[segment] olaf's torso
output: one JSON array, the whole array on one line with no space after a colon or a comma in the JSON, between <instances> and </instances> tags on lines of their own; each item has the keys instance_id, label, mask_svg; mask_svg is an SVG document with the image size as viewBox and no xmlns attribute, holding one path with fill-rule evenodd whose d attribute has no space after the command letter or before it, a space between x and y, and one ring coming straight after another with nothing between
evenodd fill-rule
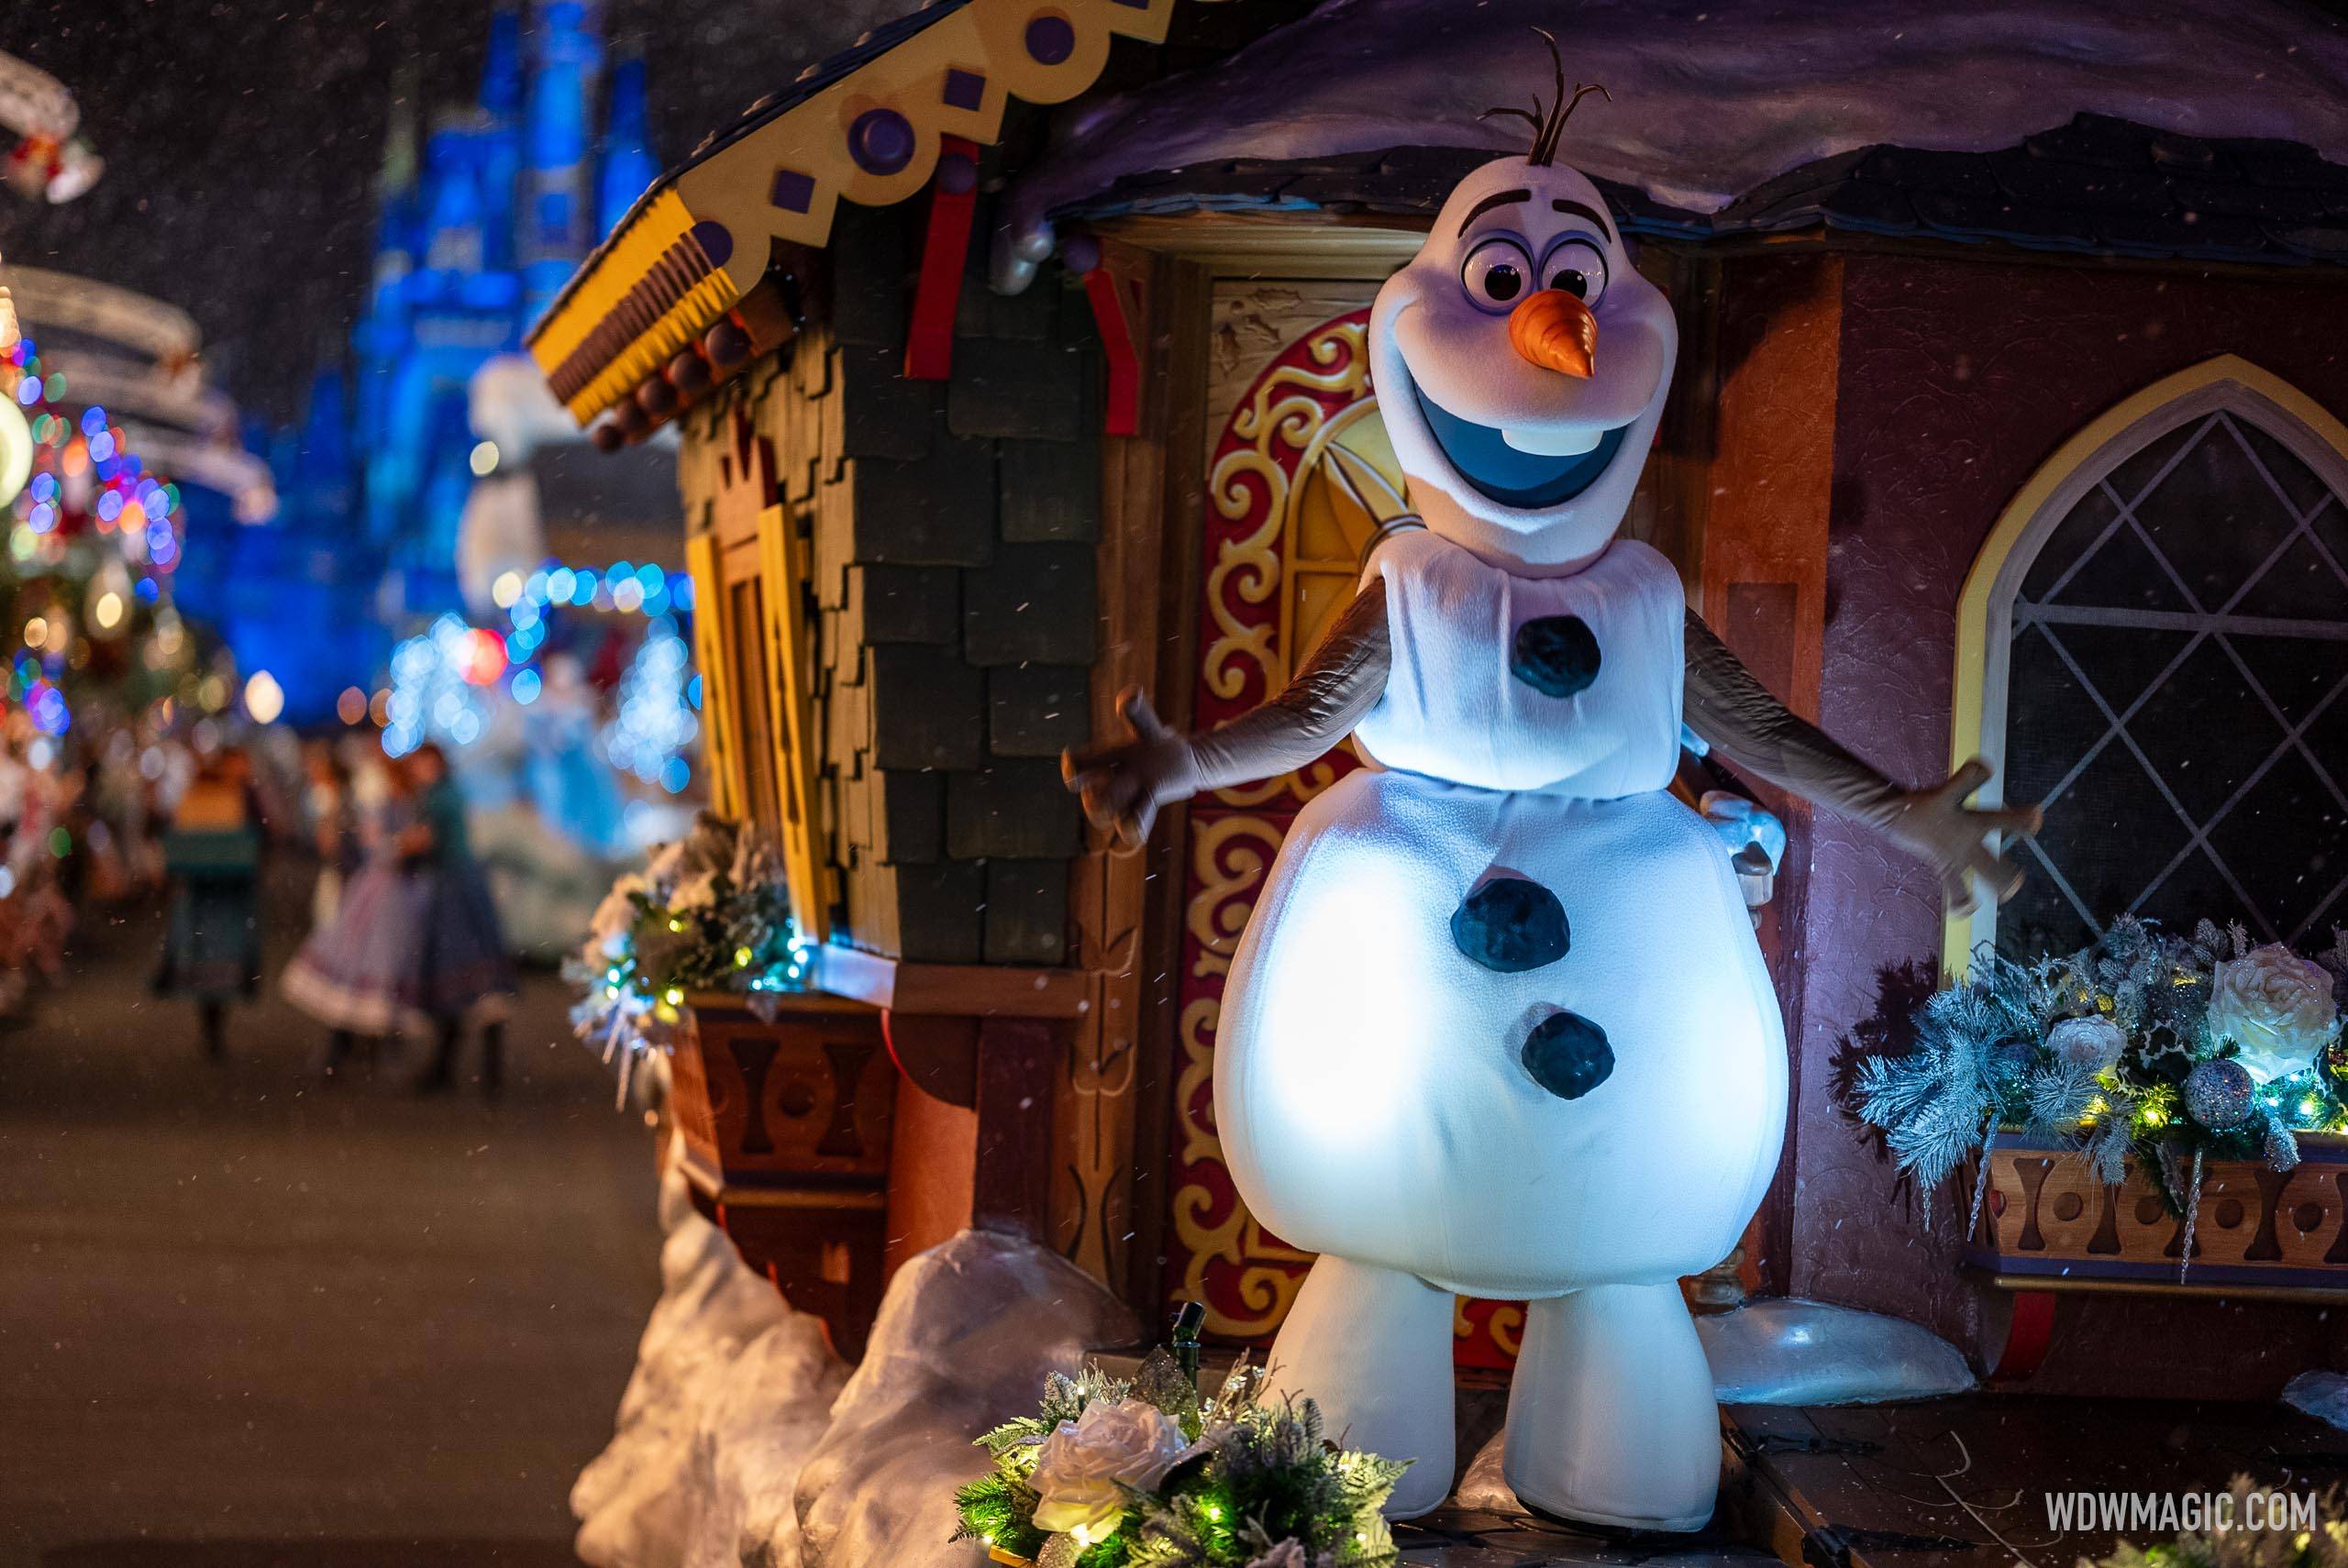
<instances>
[{"instance_id":1,"label":"olaf's torso","mask_svg":"<svg viewBox=\"0 0 2348 1568\"><path fill-rule=\"evenodd\" d=\"M1684 604L1678 571L1656 550L1636 541L1618 541L1585 570L1566 578L1516 578L1423 529L1400 535L1382 547L1369 568L1387 591L1392 663L1384 694L1356 732L1365 752L1383 767L1490 790L1531 790L1601 801L1667 788L1677 765L1681 707ZM1574 656L1594 650L1594 668L1578 668ZM1587 680L1569 695L1556 695L1556 686Z\"/></svg>"},{"instance_id":2,"label":"olaf's torso","mask_svg":"<svg viewBox=\"0 0 2348 1568\"><path fill-rule=\"evenodd\" d=\"M1251 1210L1294 1245L1394 1266L1473 1294L1525 1296L1703 1269L1731 1247L1775 1165L1785 1094L1782 1029L1735 882L1711 830L1666 791L1678 760L1685 610L1676 570L1650 547L1622 540L1572 578L1516 579L1429 533L1390 539L1371 563L1385 589L1393 658L1385 691L1357 734L1376 767L1349 775L1309 804L1292 825L1236 954L1217 1027L1216 1107L1226 1157ZM1463 955L1451 920L1469 893L1496 878L1525 878L1556 894L1571 930L1564 955L1524 972L1501 973ZM1604 1080L1570 1100L1536 1084L1522 1062L1528 1033L1563 1010L1602 1027L1613 1058Z\"/></svg>"}]
</instances>

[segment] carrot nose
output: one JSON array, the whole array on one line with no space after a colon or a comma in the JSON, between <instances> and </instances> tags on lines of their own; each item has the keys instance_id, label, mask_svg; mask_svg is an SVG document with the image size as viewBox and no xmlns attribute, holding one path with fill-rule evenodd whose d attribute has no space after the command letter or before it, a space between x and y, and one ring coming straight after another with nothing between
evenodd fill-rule
<instances>
[{"instance_id":1,"label":"carrot nose","mask_svg":"<svg viewBox=\"0 0 2348 1568\"><path fill-rule=\"evenodd\" d=\"M1589 379L1593 373L1597 325L1593 315L1580 298L1564 289L1544 288L1531 294L1512 311L1509 317L1509 336L1512 348L1528 362L1578 379Z\"/></svg>"}]
</instances>

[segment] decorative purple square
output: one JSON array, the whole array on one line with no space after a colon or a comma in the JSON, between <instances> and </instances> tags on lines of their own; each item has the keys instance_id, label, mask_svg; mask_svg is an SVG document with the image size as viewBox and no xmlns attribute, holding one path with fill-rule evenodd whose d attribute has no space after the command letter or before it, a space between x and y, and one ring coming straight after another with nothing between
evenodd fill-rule
<instances>
[{"instance_id":1,"label":"decorative purple square","mask_svg":"<svg viewBox=\"0 0 2348 1568\"><path fill-rule=\"evenodd\" d=\"M957 68L949 68L946 76L941 100L948 106L964 111L976 111L981 106L986 78L982 74Z\"/></svg>"},{"instance_id":2,"label":"decorative purple square","mask_svg":"<svg viewBox=\"0 0 2348 1568\"><path fill-rule=\"evenodd\" d=\"M792 213L806 213L811 206L815 185L813 176L794 170L782 169L776 171L770 192L770 204L779 208Z\"/></svg>"}]
</instances>

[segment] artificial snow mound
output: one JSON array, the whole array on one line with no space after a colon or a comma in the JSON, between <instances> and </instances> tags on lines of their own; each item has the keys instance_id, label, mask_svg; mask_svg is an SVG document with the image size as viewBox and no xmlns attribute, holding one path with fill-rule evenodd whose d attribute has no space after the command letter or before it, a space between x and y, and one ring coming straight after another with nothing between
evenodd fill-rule
<instances>
[{"instance_id":1,"label":"artificial snow mound","mask_svg":"<svg viewBox=\"0 0 2348 1568\"><path fill-rule=\"evenodd\" d=\"M613 1441L575 1482L570 1501L581 1524L575 1548L581 1560L601 1568L728 1568L748 1557L773 1568L792 1568L801 1562L792 1504L799 1463L825 1430L831 1403L847 1377L818 1320L792 1309L771 1285L745 1267L726 1236L694 1212L673 1165L661 1192L663 1293L640 1340L638 1362L621 1405Z\"/></svg>"},{"instance_id":2,"label":"artificial snow mound","mask_svg":"<svg viewBox=\"0 0 2348 1568\"><path fill-rule=\"evenodd\" d=\"M2326 1369L2312 1369L2295 1375L2282 1392L2283 1402L2337 1429L2348 1430L2348 1376Z\"/></svg>"},{"instance_id":3,"label":"artificial snow mound","mask_svg":"<svg viewBox=\"0 0 2348 1568\"><path fill-rule=\"evenodd\" d=\"M986 1561L977 1542L947 1543L958 1521L952 1492L988 1468L975 1436L1015 1416L1033 1414L1047 1373L1075 1374L1091 1350L1135 1342L1140 1331L1129 1312L1092 1279L1056 1254L1016 1238L968 1231L907 1263L890 1283L863 1361L832 1408L831 1425L799 1473L797 1501L804 1562L808 1568L951 1568Z\"/></svg>"},{"instance_id":4,"label":"artificial snow mound","mask_svg":"<svg viewBox=\"0 0 2348 1568\"><path fill-rule=\"evenodd\" d=\"M1944 0L1785 0L1764 7L1702 0L1328 0L1308 17L1270 33L1225 61L1071 110L1056 149L1013 187L1011 239L1033 235L1053 209L1098 194L1120 177L1227 159L1300 159L1430 145L1523 152L1528 134L1515 118L1478 119L1487 108L1551 94L1551 63L1533 27L1557 34L1569 81L1603 83L1612 100L1588 100L1566 126L1557 157L1587 173L1636 186L1665 204L1709 213L1791 168L1878 142L1944 150L1994 151L2092 111L2198 137L2272 137L2309 143L2335 161L2348 161L2348 27L2296 0L1982 0L1957 6Z\"/></svg>"},{"instance_id":5,"label":"artificial snow mound","mask_svg":"<svg viewBox=\"0 0 2348 1568\"><path fill-rule=\"evenodd\" d=\"M1696 1324L1712 1371L1717 1399L1723 1404L1807 1406L1870 1403L1940 1397L1968 1391L1976 1380L1962 1353L1924 1328L1902 1319L1798 1297L1758 1299L1731 1312L1697 1318Z\"/></svg>"},{"instance_id":6,"label":"artificial snow mound","mask_svg":"<svg viewBox=\"0 0 2348 1568\"><path fill-rule=\"evenodd\" d=\"M832 1352L818 1320L792 1309L771 1285L745 1267L725 1235L693 1212L673 1165L662 1189L664 1290L645 1331L611 1444L584 1471L571 1491L580 1558L600 1568L976 1568L986 1557L974 1541L954 1542L954 1489L986 1468L977 1434L1035 1408L1048 1372L1075 1373L1090 1351L1138 1339L1132 1316L1096 1283L1056 1254L1017 1239L969 1231L908 1262L891 1282L862 1365L852 1375Z\"/></svg>"}]
</instances>

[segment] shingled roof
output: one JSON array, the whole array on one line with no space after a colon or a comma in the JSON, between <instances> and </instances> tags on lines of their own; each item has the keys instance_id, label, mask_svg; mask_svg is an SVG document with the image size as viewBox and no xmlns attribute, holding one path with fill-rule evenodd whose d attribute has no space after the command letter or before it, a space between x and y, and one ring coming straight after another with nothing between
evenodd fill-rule
<instances>
[{"instance_id":1,"label":"shingled roof","mask_svg":"<svg viewBox=\"0 0 2348 1568\"><path fill-rule=\"evenodd\" d=\"M960 147L992 143L1010 102L1062 103L1093 86L1117 38L1163 40L1176 0L1073 0L1037 8L1025 0L938 0L871 33L758 105L652 185L589 258L526 336L526 345L558 396L583 425L694 351L693 345L760 284L778 247L823 248L840 203L884 208L923 191L947 155L972 170Z\"/></svg>"},{"instance_id":2,"label":"shingled roof","mask_svg":"<svg viewBox=\"0 0 2348 1568\"><path fill-rule=\"evenodd\" d=\"M1689 241L1822 227L1874 235L1988 242L2074 253L2259 263L2348 262L2348 170L2296 141L2185 137L2111 116L2085 114L2009 149L1978 154L1875 145L1812 162L1764 183L1721 211L1706 215L1661 204L1625 184L1600 182L1627 232ZM1124 178L1098 195L1055 210L1059 222L1207 210L1371 212L1430 218L1459 178L1494 155L1487 149L1409 147L1360 154L1296 160L1236 160Z\"/></svg>"}]
</instances>

